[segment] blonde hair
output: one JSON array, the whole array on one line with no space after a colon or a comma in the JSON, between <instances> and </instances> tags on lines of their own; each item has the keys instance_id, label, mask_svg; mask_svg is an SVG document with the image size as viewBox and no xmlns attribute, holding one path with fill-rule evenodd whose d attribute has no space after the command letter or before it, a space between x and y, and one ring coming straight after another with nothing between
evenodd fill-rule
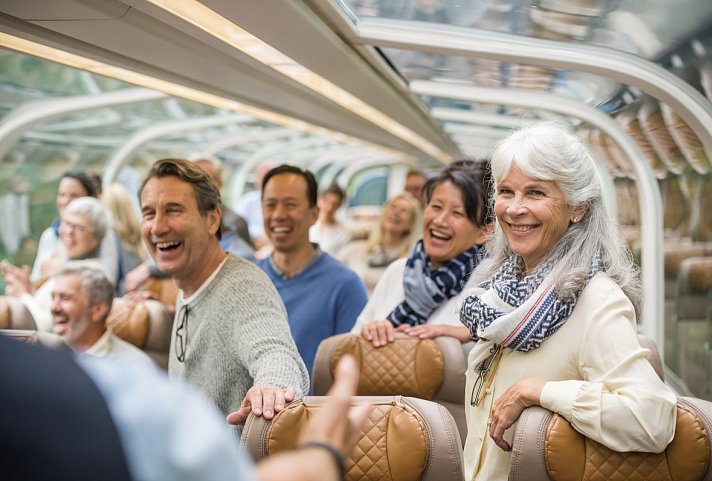
<instances>
[{"instance_id":1,"label":"blonde hair","mask_svg":"<svg viewBox=\"0 0 712 481\"><path fill-rule=\"evenodd\" d=\"M420 204L418 200L408 192L402 192L387 201L379 218L372 229L366 242L365 248L366 253L371 253L373 249L381 245L383 238L385 216L388 208L394 203L399 200L403 200L407 202L411 210L410 221L410 228L404 236L401 242L396 249L396 253L398 258L407 256L415 243L421 238L422 232L422 216Z\"/></svg>"},{"instance_id":2,"label":"blonde hair","mask_svg":"<svg viewBox=\"0 0 712 481\"><path fill-rule=\"evenodd\" d=\"M128 251L134 254L143 261L146 257L146 251L142 239L139 221L133 209L133 200L128 190L118 183L114 183L105 189L102 195L101 200L111 214L113 220L112 225L121 239L124 246Z\"/></svg>"}]
</instances>

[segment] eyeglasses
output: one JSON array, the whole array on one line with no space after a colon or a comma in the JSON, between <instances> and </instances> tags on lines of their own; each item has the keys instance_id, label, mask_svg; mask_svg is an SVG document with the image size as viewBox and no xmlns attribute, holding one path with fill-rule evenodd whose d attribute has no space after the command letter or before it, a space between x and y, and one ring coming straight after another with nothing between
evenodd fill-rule
<instances>
[{"instance_id":1,"label":"eyeglasses","mask_svg":"<svg viewBox=\"0 0 712 481\"><path fill-rule=\"evenodd\" d=\"M88 226L80 224L76 224L66 220L62 220L60 224L68 230L68 231L72 231L75 230L81 233L84 233L89 231L90 230L90 226Z\"/></svg>"},{"instance_id":2,"label":"eyeglasses","mask_svg":"<svg viewBox=\"0 0 712 481\"><path fill-rule=\"evenodd\" d=\"M497 346L496 351L491 354L482 364L482 369L479 370L478 376L473 386L471 395L470 404L472 407L479 406L486 395L491 385L497 369L500 360L502 356L503 350L502 346Z\"/></svg>"},{"instance_id":3,"label":"eyeglasses","mask_svg":"<svg viewBox=\"0 0 712 481\"><path fill-rule=\"evenodd\" d=\"M186 353L188 338L188 324L189 310L187 304L182 306L179 312L179 317L180 321L176 331L174 347L176 356L179 362L184 362Z\"/></svg>"}]
</instances>

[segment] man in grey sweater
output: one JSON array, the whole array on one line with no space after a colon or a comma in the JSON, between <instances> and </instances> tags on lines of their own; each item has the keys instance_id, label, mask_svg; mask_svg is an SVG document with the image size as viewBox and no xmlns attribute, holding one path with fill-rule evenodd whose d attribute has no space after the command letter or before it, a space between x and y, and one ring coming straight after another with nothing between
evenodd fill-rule
<instances>
[{"instance_id":1,"label":"man in grey sweater","mask_svg":"<svg viewBox=\"0 0 712 481\"><path fill-rule=\"evenodd\" d=\"M224 252L220 248L221 201L219 192L206 172L192 162L176 159L163 159L154 163L140 190L143 237L159 270L174 277L179 288L169 361L169 375L186 379L198 387L212 399L232 424L242 424L250 412L270 419L291 400L308 392L308 375L291 336L284 306L274 286L260 269L248 262Z\"/></svg>"}]
</instances>

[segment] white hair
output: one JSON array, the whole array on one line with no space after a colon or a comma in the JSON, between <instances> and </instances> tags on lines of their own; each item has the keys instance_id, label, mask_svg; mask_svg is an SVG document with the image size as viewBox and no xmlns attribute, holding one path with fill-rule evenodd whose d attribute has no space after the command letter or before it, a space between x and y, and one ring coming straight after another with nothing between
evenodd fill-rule
<instances>
[{"instance_id":1,"label":"white hair","mask_svg":"<svg viewBox=\"0 0 712 481\"><path fill-rule=\"evenodd\" d=\"M91 225L92 231L100 242L108 232L111 227L111 222L110 215L107 209L102 205L98 199L91 197L81 197L71 201L65 208L62 214L62 218L71 215L80 215L88 217Z\"/></svg>"},{"instance_id":2,"label":"white hair","mask_svg":"<svg viewBox=\"0 0 712 481\"><path fill-rule=\"evenodd\" d=\"M640 304L640 289L638 269L622 237L618 233L617 225L606 210L602 195L602 180L594 161L582 141L555 122L541 122L516 131L500 142L492 155L493 197L497 191L498 185L508 174L514 164L526 175L533 179L553 181L562 192L569 207L586 207L585 213L579 221L571 224L565 234L538 265L543 266L551 259L560 259L564 274L557 283L557 295L561 298L568 299L585 284L594 256L600 252L603 263L602 271L619 285L638 311ZM500 225L496 221L494 231L487 243L490 258L475 274L477 282L490 278L503 262L513 254Z\"/></svg>"}]
</instances>

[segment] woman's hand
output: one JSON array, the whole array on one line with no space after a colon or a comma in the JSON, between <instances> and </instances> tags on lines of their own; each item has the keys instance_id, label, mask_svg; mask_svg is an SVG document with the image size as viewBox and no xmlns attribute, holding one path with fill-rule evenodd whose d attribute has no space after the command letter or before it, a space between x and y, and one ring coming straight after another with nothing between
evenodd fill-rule
<instances>
[{"instance_id":1,"label":"woman's hand","mask_svg":"<svg viewBox=\"0 0 712 481\"><path fill-rule=\"evenodd\" d=\"M495 444L505 451L511 451L511 446L503 438L504 432L512 426L518 419L525 408L535 405L539 405L541 394L545 381L534 378L525 378L512 385L505 393L494 402L488 422L489 433Z\"/></svg>"},{"instance_id":2,"label":"woman's hand","mask_svg":"<svg viewBox=\"0 0 712 481\"><path fill-rule=\"evenodd\" d=\"M429 339L441 336L447 336L456 338L463 343L470 341L469 329L463 326L461 327L451 326L439 324L422 324L417 326L411 326L407 325L404 329L400 330L401 325L397 330L411 336L420 338L421 339Z\"/></svg>"},{"instance_id":3,"label":"woman's hand","mask_svg":"<svg viewBox=\"0 0 712 481\"><path fill-rule=\"evenodd\" d=\"M31 294L33 291L30 279L30 270L28 266L18 267L8 263L9 262L3 260L0 265L6 284L6 288L5 292L7 296L19 297L25 294Z\"/></svg>"},{"instance_id":4,"label":"woman's hand","mask_svg":"<svg viewBox=\"0 0 712 481\"><path fill-rule=\"evenodd\" d=\"M365 325L362 329L361 336L367 340L372 342L373 346L376 347L384 346L388 343L393 341L396 330L389 320L376 320Z\"/></svg>"}]
</instances>

